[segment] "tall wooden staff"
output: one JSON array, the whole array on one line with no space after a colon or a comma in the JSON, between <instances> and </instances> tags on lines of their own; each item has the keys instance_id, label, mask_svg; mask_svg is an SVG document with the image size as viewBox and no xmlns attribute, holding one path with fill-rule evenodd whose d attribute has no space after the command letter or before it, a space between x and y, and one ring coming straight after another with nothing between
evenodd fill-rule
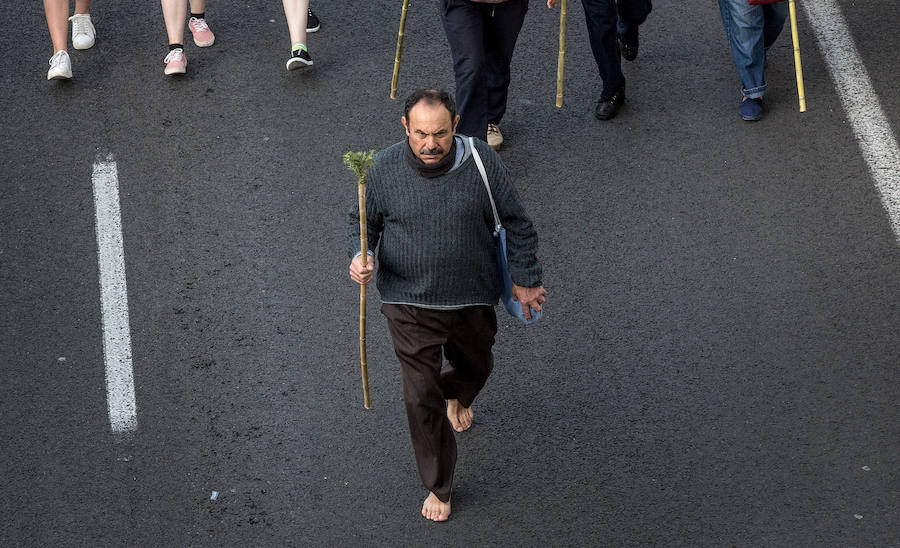
<instances>
[{"instance_id":1,"label":"tall wooden staff","mask_svg":"<svg viewBox=\"0 0 900 548\"><path fill-rule=\"evenodd\" d=\"M368 251L365 194L367 172L370 166L374 164L374 150L367 152L347 152L343 157L344 162L358 177L358 193L361 248L361 261L364 267L368 263ZM364 407L369 410L371 405L367 369L366 342L366 284L360 284L360 301L359 312L360 334L359 338L362 382L364 395Z\"/></svg>"},{"instance_id":2,"label":"tall wooden staff","mask_svg":"<svg viewBox=\"0 0 900 548\"><path fill-rule=\"evenodd\" d=\"M567 0L562 0L561 5L560 20L559 43L556 102L556 107L561 108L563 104L563 85L564 65L565 49L566 27L567 5Z\"/></svg>"},{"instance_id":3,"label":"tall wooden staff","mask_svg":"<svg viewBox=\"0 0 900 548\"><path fill-rule=\"evenodd\" d=\"M398 80L403 41L409 0L404 0L402 7L401 17L398 34L398 38L395 57L390 95L390 99L397 99L397 94Z\"/></svg>"},{"instance_id":4,"label":"tall wooden staff","mask_svg":"<svg viewBox=\"0 0 900 548\"><path fill-rule=\"evenodd\" d=\"M798 89L799 103L799 112L805 112L806 106L801 61L798 36L796 14L795 0L789 0L789 9L791 25L791 29L794 51L795 69Z\"/></svg>"}]
</instances>

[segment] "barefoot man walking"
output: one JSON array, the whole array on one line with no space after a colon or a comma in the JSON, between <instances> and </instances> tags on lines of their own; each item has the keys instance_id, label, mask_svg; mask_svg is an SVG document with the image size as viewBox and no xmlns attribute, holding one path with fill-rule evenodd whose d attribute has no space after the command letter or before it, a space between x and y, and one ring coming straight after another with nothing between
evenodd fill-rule
<instances>
[{"instance_id":1,"label":"barefoot man walking","mask_svg":"<svg viewBox=\"0 0 900 548\"><path fill-rule=\"evenodd\" d=\"M408 138L378 153L366 181L366 205L369 254L377 257L377 285L401 369L403 394L414 452L421 479L429 493L422 507L422 516L433 521L446 521L450 514L451 489L457 454L455 432L465 432L473 423L472 402L483 387L493 367L492 347L497 327L494 309L501 291L493 237L494 218L487 193L472 155L470 141L454 132L459 119L453 99L444 90L419 90L406 99L402 121ZM536 255L538 237L496 152L477 138L474 144L483 159L502 224L506 228L513 290L524 310L540 310L547 294L541 284L541 266ZM376 268L370 260L365 268L360 259L358 206L352 207L348 227L351 254L350 277L359 284L370 283Z\"/></svg>"}]
</instances>

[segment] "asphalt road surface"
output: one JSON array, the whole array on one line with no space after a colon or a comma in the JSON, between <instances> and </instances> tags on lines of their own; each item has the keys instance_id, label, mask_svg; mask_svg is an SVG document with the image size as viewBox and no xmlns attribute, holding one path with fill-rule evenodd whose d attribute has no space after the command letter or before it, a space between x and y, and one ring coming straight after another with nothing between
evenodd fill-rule
<instances>
[{"instance_id":1,"label":"asphalt road surface","mask_svg":"<svg viewBox=\"0 0 900 548\"><path fill-rule=\"evenodd\" d=\"M91 50L71 52L76 77L68 82L46 82L50 43L40 3L3 2L0 191L0 395L0 545L7 546L370 546L900 546L900 243L805 11L799 12L808 112L798 113L790 33L785 32L769 55L767 116L753 125L738 119L739 83L714 2L659 2L643 29L640 56L625 66L629 100L617 118L602 124L591 115L600 88L579 3L570 5L564 108L554 108L558 12L533 1L514 58L503 155L538 229L549 297L543 321L527 329L502 316L493 376L476 404L475 426L461 436L451 521L435 525L418 515L422 498L401 401L399 372L375 293L369 297L369 367L374 408L363 410L358 361L357 287L348 280L343 236L346 211L355 199L356 180L340 161L344 151L385 147L401 139L401 103L387 98L401 2L323 2L312 5L324 23L308 40L315 65L303 73L284 71L289 38L279 2L210 2L206 13L217 43L203 50L187 44L188 75L164 78L165 34L159 4L96 1L92 11L99 38ZM108 413L93 165L111 155L117 166L136 414L134 431L115 434ZM898 135L899 7L893 0L839 1L881 110ZM453 89L452 68L435 1L410 6L400 96L427 85Z\"/></svg>"}]
</instances>

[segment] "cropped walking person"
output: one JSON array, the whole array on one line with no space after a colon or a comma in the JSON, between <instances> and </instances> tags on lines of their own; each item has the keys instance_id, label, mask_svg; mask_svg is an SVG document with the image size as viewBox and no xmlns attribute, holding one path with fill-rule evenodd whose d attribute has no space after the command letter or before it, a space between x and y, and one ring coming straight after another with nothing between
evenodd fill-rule
<instances>
[{"instance_id":1,"label":"cropped walking person","mask_svg":"<svg viewBox=\"0 0 900 548\"><path fill-rule=\"evenodd\" d=\"M749 5L747 0L718 0L723 25L742 84L742 98L739 107L739 114L744 121L759 121L763 115L763 97L767 89L765 77L766 50L776 41L782 30L788 13L788 7L786 1L763 5Z\"/></svg>"},{"instance_id":2,"label":"cropped walking person","mask_svg":"<svg viewBox=\"0 0 900 548\"><path fill-rule=\"evenodd\" d=\"M184 51L184 32L186 22L195 45L202 48L212 46L215 42L215 35L209 27L205 17L205 10L206 0L190 0L190 15L189 20L185 22L185 13L188 7L188 0L161 0L161 4L169 43L169 51L164 60L165 65L164 74L169 75L178 75L186 73L187 61Z\"/></svg>"},{"instance_id":3,"label":"cropped walking person","mask_svg":"<svg viewBox=\"0 0 900 548\"><path fill-rule=\"evenodd\" d=\"M639 26L644 23L652 9L651 0L582 0L592 52L601 77L603 86L595 111L595 117L600 120L608 120L614 118L625 101L625 78L622 69L621 56L631 62L637 57L639 48ZM547 0L547 8L554 8L560 0Z\"/></svg>"},{"instance_id":4,"label":"cropped walking person","mask_svg":"<svg viewBox=\"0 0 900 548\"><path fill-rule=\"evenodd\" d=\"M511 75L510 67L514 50L528 7L528 0L441 0L441 17L452 55L456 86L456 98L460 117L459 132L488 142L496 151L503 145L503 137L499 125L506 111Z\"/></svg>"},{"instance_id":5,"label":"cropped walking person","mask_svg":"<svg viewBox=\"0 0 900 548\"><path fill-rule=\"evenodd\" d=\"M89 13L90 0L76 0L74 14L69 16L70 0L43 0L46 20L51 37L54 53L49 62L50 66L47 76L47 80L58 80L69 79L73 77L71 59L68 53L67 38L68 22L72 21L72 42L74 49L79 50L89 49L95 44L96 32Z\"/></svg>"},{"instance_id":6,"label":"cropped walking person","mask_svg":"<svg viewBox=\"0 0 900 548\"><path fill-rule=\"evenodd\" d=\"M318 31L319 23L309 8L309 0L283 0L283 7L288 25L291 42L291 53L286 63L287 70L294 70L314 65L308 49L307 42L307 33ZM312 27L310 31L310 23L315 23Z\"/></svg>"}]
</instances>

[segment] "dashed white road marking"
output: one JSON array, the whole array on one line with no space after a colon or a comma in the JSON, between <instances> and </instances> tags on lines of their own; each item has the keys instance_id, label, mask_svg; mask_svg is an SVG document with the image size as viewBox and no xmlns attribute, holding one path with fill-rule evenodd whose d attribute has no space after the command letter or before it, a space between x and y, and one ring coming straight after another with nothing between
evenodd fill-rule
<instances>
[{"instance_id":1,"label":"dashed white road marking","mask_svg":"<svg viewBox=\"0 0 900 548\"><path fill-rule=\"evenodd\" d=\"M842 13L835 0L810 0L801 2L811 26L815 33L821 50L853 129L890 221L895 236L900 242L900 149L889 122L881 106L865 67L857 50Z\"/></svg>"},{"instance_id":2,"label":"dashed white road marking","mask_svg":"<svg viewBox=\"0 0 900 548\"><path fill-rule=\"evenodd\" d=\"M92 180L95 206L103 339L108 411L111 428L114 434L129 434L137 428L137 421L133 371L122 230L118 187L117 164L110 155L104 158L99 158L94 162Z\"/></svg>"}]
</instances>

